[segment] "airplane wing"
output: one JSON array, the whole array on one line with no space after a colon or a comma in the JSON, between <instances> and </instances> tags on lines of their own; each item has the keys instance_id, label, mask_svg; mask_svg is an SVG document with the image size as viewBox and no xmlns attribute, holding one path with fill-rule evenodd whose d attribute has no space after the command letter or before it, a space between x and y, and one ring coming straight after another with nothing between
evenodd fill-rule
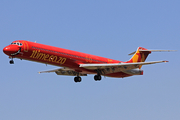
<instances>
[{"instance_id":1,"label":"airplane wing","mask_svg":"<svg viewBox=\"0 0 180 120\"><path fill-rule=\"evenodd\" d=\"M58 75L62 75L73 76L78 76L76 75L83 76L87 76L87 74L85 74L79 73L71 69L67 68L61 68L57 69L45 71L38 72L40 73L47 73L54 72Z\"/></svg>"},{"instance_id":2,"label":"airplane wing","mask_svg":"<svg viewBox=\"0 0 180 120\"><path fill-rule=\"evenodd\" d=\"M123 70L127 70L137 68L140 66L138 65L145 65L158 63L167 62L169 61L153 61L151 62L143 62L129 63L120 63L106 64L80 64L80 68L81 67L88 69L92 69L90 70L95 69L93 70L100 69L112 68L116 67L121 68Z\"/></svg>"},{"instance_id":3,"label":"airplane wing","mask_svg":"<svg viewBox=\"0 0 180 120\"><path fill-rule=\"evenodd\" d=\"M151 62L144 62L128 63L120 63L104 64L80 64L79 67L80 67L91 70L97 71L103 75L111 73L114 73L122 71L127 72L132 72L128 70L130 70L139 68L140 65L145 65L158 63L167 62L169 61L153 61ZM66 68L62 68L51 70L38 72L41 73L47 73L54 72L58 75L75 76L87 76L87 74L83 73L76 72L75 70L68 68L64 67ZM138 69L137 73L140 74L142 71Z\"/></svg>"}]
</instances>

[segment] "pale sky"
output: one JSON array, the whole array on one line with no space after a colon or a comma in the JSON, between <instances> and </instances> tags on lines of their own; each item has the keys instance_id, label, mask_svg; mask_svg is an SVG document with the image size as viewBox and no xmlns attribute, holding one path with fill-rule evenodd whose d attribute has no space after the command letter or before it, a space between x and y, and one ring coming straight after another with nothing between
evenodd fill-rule
<instances>
[{"instance_id":1,"label":"pale sky","mask_svg":"<svg viewBox=\"0 0 180 120\"><path fill-rule=\"evenodd\" d=\"M15 40L25 40L73 50L96 55L123 61L127 61L132 57L127 55L134 51L140 46L149 49L170 49L179 50L176 52L167 52L153 53L149 55L147 61L167 60L170 62L143 66L144 75L136 76L125 78L104 78L99 82L94 81L93 74L82 78L82 83L74 83L74 77L64 76L59 76L54 73L38 74L38 71L57 69L58 67L24 60L14 59L15 65L9 65L9 58L2 51L0 54L1 58L0 67L1 65L0 80L0 120L93 120L171 120L178 120L180 117L180 92L179 61L180 57L179 53L180 49L180 0L153 0L149 1L139 0L80 0L76 1L72 0L65 1L53 0L33 0L29 1L19 0L1 0L0 9L0 38L1 42L0 46L1 50Z\"/></svg>"}]
</instances>

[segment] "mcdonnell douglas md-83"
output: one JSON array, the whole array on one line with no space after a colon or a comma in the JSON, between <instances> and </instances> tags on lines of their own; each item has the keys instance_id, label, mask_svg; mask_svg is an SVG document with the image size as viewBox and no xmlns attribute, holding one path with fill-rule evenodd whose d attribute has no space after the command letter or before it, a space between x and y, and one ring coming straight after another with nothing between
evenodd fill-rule
<instances>
[{"instance_id":1,"label":"mcdonnell douglas md-83","mask_svg":"<svg viewBox=\"0 0 180 120\"><path fill-rule=\"evenodd\" d=\"M76 82L81 82L81 79L82 80L80 76L87 76L87 74L95 74L94 79L96 81L100 81L102 76L114 77L119 78L127 77L135 75L143 75L143 70L141 69L142 65L154 64L156 63L169 62L167 61L159 61L145 62L145 61L147 57L151 52L158 51L173 51L171 50L149 50L142 47L138 47L137 51L134 52L128 55L133 55L131 59L125 62L120 61L93 55L75 51L70 50L51 46L23 40L18 40L13 42L9 45L4 48L3 52L11 58L10 63L10 64L14 64L13 58L17 58L25 60L33 61L56 66L61 67L61 68L53 70L39 72L39 73L43 73L54 72L58 75L76 76L74 78L75 83Z\"/></svg>"}]
</instances>

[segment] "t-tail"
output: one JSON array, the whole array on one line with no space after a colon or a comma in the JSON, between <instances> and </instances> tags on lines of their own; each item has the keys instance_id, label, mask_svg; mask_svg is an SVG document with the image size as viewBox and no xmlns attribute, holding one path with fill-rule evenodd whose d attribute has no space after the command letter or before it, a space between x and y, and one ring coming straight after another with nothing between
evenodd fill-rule
<instances>
[{"instance_id":1,"label":"t-tail","mask_svg":"<svg viewBox=\"0 0 180 120\"><path fill-rule=\"evenodd\" d=\"M145 48L141 47L138 47L137 51L131 53L128 55L133 55L133 57L128 61L126 62L129 63L134 63L141 62L145 62L146 59L151 52L166 52L177 51L175 50L149 50ZM141 64L139 67L139 70L142 66Z\"/></svg>"},{"instance_id":2,"label":"t-tail","mask_svg":"<svg viewBox=\"0 0 180 120\"><path fill-rule=\"evenodd\" d=\"M142 47L138 47L137 51L131 53L128 55L133 55L133 57L128 61L126 62L128 63L132 63L141 62L145 62L146 59L151 52L152 51L150 51L147 49ZM141 64L139 67L139 70L142 66Z\"/></svg>"}]
</instances>

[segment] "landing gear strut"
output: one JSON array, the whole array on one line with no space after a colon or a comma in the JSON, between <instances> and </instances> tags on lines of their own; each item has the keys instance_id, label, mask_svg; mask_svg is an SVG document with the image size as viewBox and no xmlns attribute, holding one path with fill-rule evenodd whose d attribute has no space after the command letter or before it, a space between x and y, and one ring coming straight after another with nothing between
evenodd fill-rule
<instances>
[{"instance_id":1,"label":"landing gear strut","mask_svg":"<svg viewBox=\"0 0 180 120\"><path fill-rule=\"evenodd\" d=\"M14 64L14 63L13 59L9 61L10 64Z\"/></svg>"},{"instance_id":2,"label":"landing gear strut","mask_svg":"<svg viewBox=\"0 0 180 120\"><path fill-rule=\"evenodd\" d=\"M74 77L74 80L77 84L77 82L81 82L82 78L81 80L81 77L77 76L78 77Z\"/></svg>"},{"instance_id":3,"label":"landing gear strut","mask_svg":"<svg viewBox=\"0 0 180 120\"><path fill-rule=\"evenodd\" d=\"M101 75L95 75L94 78L95 81L100 81L101 79Z\"/></svg>"}]
</instances>

